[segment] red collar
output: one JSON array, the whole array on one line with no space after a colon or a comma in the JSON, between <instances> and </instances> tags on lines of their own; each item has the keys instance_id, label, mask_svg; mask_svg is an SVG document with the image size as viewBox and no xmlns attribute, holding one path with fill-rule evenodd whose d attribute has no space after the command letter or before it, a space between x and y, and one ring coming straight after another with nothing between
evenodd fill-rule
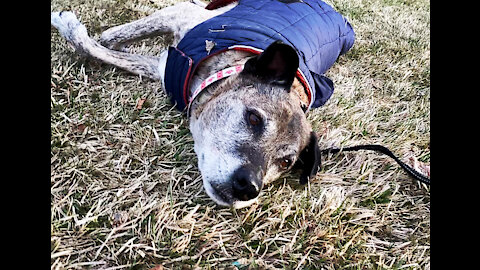
<instances>
[{"instance_id":1,"label":"red collar","mask_svg":"<svg viewBox=\"0 0 480 270\"><path fill-rule=\"evenodd\" d=\"M200 92L213 83L221 79L240 73L243 69L244 65L239 65L235 66L229 67L219 71L212 74L203 81L202 82L192 93L189 99L188 103L188 107L187 111L190 111L190 107L193 101L200 93Z\"/></svg>"}]
</instances>

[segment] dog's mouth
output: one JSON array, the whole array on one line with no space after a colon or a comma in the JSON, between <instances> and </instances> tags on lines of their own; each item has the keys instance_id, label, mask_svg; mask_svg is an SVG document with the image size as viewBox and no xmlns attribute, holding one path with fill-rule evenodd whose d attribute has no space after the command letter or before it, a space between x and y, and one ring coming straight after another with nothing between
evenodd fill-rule
<instances>
[{"instance_id":1,"label":"dog's mouth","mask_svg":"<svg viewBox=\"0 0 480 270\"><path fill-rule=\"evenodd\" d=\"M226 191L222 190L218 185L211 185L213 192L213 196L222 203L218 203L221 204L231 205L233 201L233 197L232 196L228 196ZM210 197L212 197L211 195Z\"/></svg>"},{"instance_id":2,"label":"dog's mouth","mask_svg":"<svg viewBox=\"0 0 480 270\"><path fill-rule=\"evenodd\" d=\"M208 181L203 180L204 186L206 192L211 199L219 205L228 207L232 207L236 209L243 208L249 206L258 200L258 196L252 199L245 201L239 200L233 197L232 189L225 188L217 184L213 184Z\"/></svg>"}]
</instances>

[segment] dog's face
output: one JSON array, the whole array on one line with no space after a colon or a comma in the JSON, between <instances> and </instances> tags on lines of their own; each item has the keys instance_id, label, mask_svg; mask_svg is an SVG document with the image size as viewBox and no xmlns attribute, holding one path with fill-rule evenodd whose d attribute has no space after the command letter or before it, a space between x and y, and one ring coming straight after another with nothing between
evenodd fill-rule
<instances>
[{"instance_id":1,"label":"dog's face","mask_svg":"<svg viewBox=\"0 0 480 270\"><path fill-rule=\"evenodd\" d=\"M247 61L243 71L238 76L228 78L218 85L219 90L202 107L196 115L191 117L190 127L194 140L194 147L206 192L217 204L239 208L247 206L254 202L264 185L276 179L284 172L289 170L295 165L303 170L299 181L304 184L310 176L316 174L320 161L317 139L305 117L298 96L290 90L298 65L298 58L294 49L285 44L273 43L262 54Z\"/></svg>"}]
</instances>

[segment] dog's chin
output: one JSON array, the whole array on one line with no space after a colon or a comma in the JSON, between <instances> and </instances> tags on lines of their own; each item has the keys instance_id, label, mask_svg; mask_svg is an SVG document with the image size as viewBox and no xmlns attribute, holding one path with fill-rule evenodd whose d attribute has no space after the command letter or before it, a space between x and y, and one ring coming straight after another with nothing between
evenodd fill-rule
<instances>
[{"instance_id":1,"label":"dog's chin","mask_svg":"<svg viewBox=\"0 0 480 270\"><path fill-rule=\"evenodd\" d=\"M247 207L251 205L256 202L257 202L258 198L257 196L256 198L246 201L234 201L232 205L234 207L232 208L238 209Z\"/></svg>"},{"instance_id":2,"label":"dog's chin","mask_svg":"<svg viewBox=\"0 0 480 270\"><path fill-rule=\"evenodd\" d=\"M243 201L237 200L234 198L230 196L226 196L222 194L218 191L207 181L203 181L204 187L205 190L208 196L216 203L221 206L230 207L234 207L232 208L238 209L250 206L258 200L258 197L255 198L247 201Z\"/></svg>"}]
</instances>

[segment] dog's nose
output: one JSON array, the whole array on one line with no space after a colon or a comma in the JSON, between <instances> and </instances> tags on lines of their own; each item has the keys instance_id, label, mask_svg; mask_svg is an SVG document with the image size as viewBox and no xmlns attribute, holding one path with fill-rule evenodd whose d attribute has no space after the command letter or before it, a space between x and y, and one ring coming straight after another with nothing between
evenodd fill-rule
<instances>
[{"instance_id":1,"label":"dog's nose","mask_svg":"<svg viewBox=\"0 0 480 270\"><path fill-rule=\"evenodd\" d=\"M233 191L233 196L241 201L245 201L250 200L258 196L261 188L261 184L258 178L254 172L250 169L246 167L241 167L235 171L232 177Z\"/></svg>"}]
</instances>

